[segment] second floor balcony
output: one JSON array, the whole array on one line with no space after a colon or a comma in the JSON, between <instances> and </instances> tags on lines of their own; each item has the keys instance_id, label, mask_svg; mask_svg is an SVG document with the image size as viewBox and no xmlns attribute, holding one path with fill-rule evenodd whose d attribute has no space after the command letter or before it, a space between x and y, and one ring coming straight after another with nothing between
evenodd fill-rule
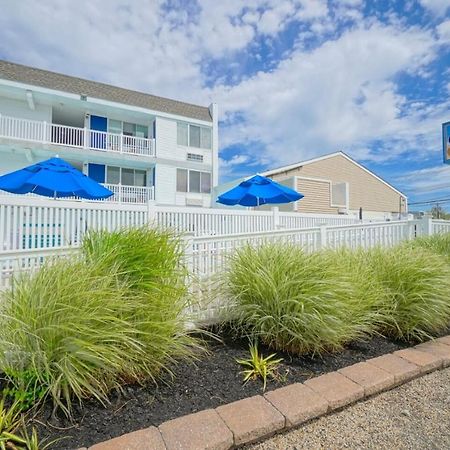
<instances>
[{"instance_id":1,"label":"second floor balcony","mask_svg":"<svg viewBox=\"0 0 450 450\"><path fill-rule=\"evenodd\" d=\"M111 152L152 157L156 157L155 146L155 139L98 131L87 128L81 128L39 121L0 115L0 138L4 138L30 142L99 151Z\"/></svg>"}]
</instances>

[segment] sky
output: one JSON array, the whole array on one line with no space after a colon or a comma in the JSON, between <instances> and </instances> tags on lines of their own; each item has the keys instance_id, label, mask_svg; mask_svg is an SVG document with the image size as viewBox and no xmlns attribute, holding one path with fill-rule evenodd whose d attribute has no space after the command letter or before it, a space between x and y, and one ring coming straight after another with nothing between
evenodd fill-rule
<instances>
[{"instance_id":1,"label":"sky","mask_svg":"<svg viewBox=\"0 0 450 450\"><path fill-rule=\"evenodd\" d=\"M220 154L220 177L222 182L341 150L348 154L408 195L410 202L450 197L450 166L442 163L441 123L450 121L450 0L374 0L365 2L358 0L80 0L0 0L0 58L207 106L212 102L218 103L220 112L219 144Z\"/></svg>"}]
</instances>

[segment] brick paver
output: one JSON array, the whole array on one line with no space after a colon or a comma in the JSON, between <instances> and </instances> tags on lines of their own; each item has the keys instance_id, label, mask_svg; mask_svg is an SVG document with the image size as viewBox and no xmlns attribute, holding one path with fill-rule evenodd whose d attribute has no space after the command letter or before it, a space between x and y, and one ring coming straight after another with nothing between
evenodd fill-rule
<instances>
[{"instance_id":1,"label":"brick paver","mask_svg":"<svg viewBox=\"0 0 450 450\"><path fill-rule=\"evenodd\" d=\"M442 363L444 367L450 366L450 346L434 341L429 341L415 346L416 350L427 352L442 358Z\"/></svg>"},{"instance_id":2,"label":"brick paver","mask_svg":"<svg viewBox=\"0 0 450 450\"><path fill-rule=\"evenodd\" d=\"M411 348L395 351L393 354L402 358L420 367L421 374L424 374L442 367L442 358L438 356Z\"/></svg>"},{"instance_id":3,"label":"brick paver","mask_svg":"<svg viewBox=\"0 0 450 450\"><path fill-rule=\"evenodd\" d=\"M448 345L450 346L450 335L448 336L447 336L436 339L436 341L443 344Z\"/></svg>"},{"instance_id":4,"label":"brick paver","mask_svg":"<svg viewBox=\"0 0 450 450\"><path fill-rule=\"evenodd\" d=\"M368 360L367 363L375 366L386 371L394 376L396 384L404 383L420 375L420 369L417 365L410 362L400 357L393 354L387 354L385 355Z\"/></svg>"},{"instance_id":5,"label":"brick paver","mask_svg":"<svg viewBox=\"0 0 450 450\"><path fill-rule=\"evenodd\" d=\"M364 388L350 380L343 375L337 372L332 372L306 381L304 384L312 389L321 396L325 397L329 404L331 409L336 409L361 399L364 395Z\"/></svg>"},{"instance_id":6,"label":"brick paver","mask_svg":"<svg viewBox=\"0 0 450 450\"><path fill-rule=\"evenodd\" d=\"M144 429L134 432L100 443L96 444L89 448L89 450L166 450L166 447L159 431L156 427L149 427L151 428Z\"/></svg>"},{"instance_id":7,"label":"brick paver","mask_svg":"<svg viewBox=\"0 0 450 450\"><path fill-rule=\"evenodd\" d=\"M373 395L393 387L395 384L395 376L379 368L369 364L366 362L361 362L337 371L364 388L365 396Z\"/></svg>"},{"instance_id":8,"label":"brick paver","mask_svg":"<svg viewBox=\"0 0 450 450\"><path fill-rule=\"evenodd\" d=\"M233 433L235 445L239 445L243 443L252 442L272 434L279 430L283 429L285 425L285 418L276 408L261 396L254 396L225 405L219 406L216 410L221 417Z\"/></svg>"},{"instance_id":9,"label":"brick paver","mask_svg":"<svg viewBox=\"0 0 450 450\"><path fill-rule=\"evenodd\" d=\"M159 428L165 443L168 450L228 450L233 444L233 435L215 410L210 409L168 421L160 425Z\"/></svg>"},{"instance_id":10,"label":"brick paver","mask_svg":"<svg viewBox=\"0 0 450 450\"><path fill-rule=\"evenodd\" d=\"M296 426L311 419L326 413L329 407L328 402L325 398L319 395L309 387L299 383L294 384L271 391L265 394L265 398L277 408L286 418L286 427Z\"/></svg>"}]
</instances>

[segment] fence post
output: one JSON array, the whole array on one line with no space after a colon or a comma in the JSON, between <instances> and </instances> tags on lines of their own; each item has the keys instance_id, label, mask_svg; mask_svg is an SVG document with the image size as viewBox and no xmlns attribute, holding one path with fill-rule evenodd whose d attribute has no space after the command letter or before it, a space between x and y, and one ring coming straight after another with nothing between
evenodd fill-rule
<instances>
[{"instance_id":1,"label":"fence post","mask_svg":"<svg viewBox=\"0 0 450 450\"><path fill-rule=\"evenodd\" d=\"M186 233L183 235L184 245L185 257L185 261L186 267L188 271L188 275L190 278L193 274L194 264L194 233Z\"/></svg>"},{"instance_id":2,"label":"fence post","mask_svg":"<svg viewBox=\"0 0 450 450\"><path fill-rule=\"evenodd\" d=\"M431 236L433 233L433 229L432 216L428 215L424 215L421 220L421 235L426 236Z\"/></svg>"},{"instance_id":3,"label":"fence post","mask_svg":"<svg viewBox=\"0 0 450 450\"><path fill-rule=\"evenodd\" d=\"M277 207L272 207L273 219L273 230L278 230L280 227L280 223L279 208Z\"/></svg>"},{"instance_id":4,"label":"fence post","mask_svg":"<svg viewBox=\"0 0 450 450\"><path fill-rule=\"evenodd\" d=\"M326 248L328 244L327 235L327 228L325 224L319 224L319 230L320 230L319 234L318 245L318 249L322 249Z\"/></svg>"},{"instance_id":5,"label":"fence post","mask_svg":"<svg viewBox=\"0 0 450 450\"><path fill-rule=\"evenodd\" d=\"M156 211L155 204L153 200L147 199L147 222L153 226L157 227L159 225L157 222L157 216Z\"/></svg>"}]
</instances>

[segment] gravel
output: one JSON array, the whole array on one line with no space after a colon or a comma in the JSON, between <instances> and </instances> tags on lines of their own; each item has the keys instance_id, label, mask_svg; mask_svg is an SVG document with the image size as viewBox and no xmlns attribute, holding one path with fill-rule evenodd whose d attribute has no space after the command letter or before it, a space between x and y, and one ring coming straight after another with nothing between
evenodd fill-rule
<instances>
[{"instance_id":1,"label":"gravel","mask_svg":"<svg viewBox=\"0 0 450 450\"><path fill-rule=\"evenodd\" d=\"M405 385L309 423L297 429L276 436L264 442L245 447L248 450L352 449L422 449L450 449L450 367L415 380Z\"/></svg>"}]
</instances>

